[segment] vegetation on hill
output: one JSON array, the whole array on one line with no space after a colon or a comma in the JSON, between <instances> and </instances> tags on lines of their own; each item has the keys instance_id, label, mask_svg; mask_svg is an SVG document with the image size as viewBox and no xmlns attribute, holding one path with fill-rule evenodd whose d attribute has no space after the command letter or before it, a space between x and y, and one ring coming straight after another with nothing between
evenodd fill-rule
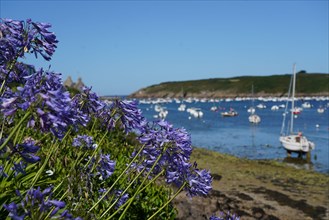
<instances>
[{"instance_id":1,"label":"vegetation on hill","mask_svg":"<svg viewBox=\"0 0 329 220\"><path fill-rule=\"evenodd\" d=\"M144 88L130 95L130 97L142 98L143 97L175 97L179 98L184 97L227 97L246 96L250 96L252 85L254 86L254 95L262 96L267 95L282 96L286 94L290 85L291 74L287 74L283 75L261 76L244 76L229 78L218 78L197 80L170 82L166 82ZM306 73L305 71L301 71L297 74L296 91L297 95L301 96L308 95L328 95L329 74L313 73Z\"/></svg>"}]
</instances>

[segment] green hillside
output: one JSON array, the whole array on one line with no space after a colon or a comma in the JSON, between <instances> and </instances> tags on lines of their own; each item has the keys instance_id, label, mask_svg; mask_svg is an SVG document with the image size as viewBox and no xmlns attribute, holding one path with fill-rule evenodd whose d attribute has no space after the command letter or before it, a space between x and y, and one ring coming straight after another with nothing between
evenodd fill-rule
<instances>
[{"instance_id":1,"label":"green hillside","mask_svg":"<svg viewBox=\"0 0 329 220\"><path fill-rule=\"evenodd\" d=\"M245 76L229 78L218 78L198 80L171 82L166 82L144 88L130 95L130 97L134 97L138 98L145 97L204 97L227 97L246 96L250 96L252 85L254 85L254 94L257 96L273 96L285 96L288 90L291 78L291 74L286 74L284 75L260 76ZM329 74L315 73L307 73L303 71L297 73L296 90L297 96L316 95L328 95Z\"/></svg>"}]
</instances>

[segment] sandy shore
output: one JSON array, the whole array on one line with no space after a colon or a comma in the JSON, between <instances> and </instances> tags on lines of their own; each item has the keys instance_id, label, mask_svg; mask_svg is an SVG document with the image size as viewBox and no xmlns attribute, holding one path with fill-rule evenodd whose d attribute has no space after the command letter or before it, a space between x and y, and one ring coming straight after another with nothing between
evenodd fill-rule
<instances>
[{"instance_id":1,"label":"sandy shore","mask_svg":"<svg viewBox=\"0 0 329 220\"><path fill-rule=\"evenodd\" d=\"M299 169L274 161L255 161L242 159L197 148L193 151L192 160L196 160L200 168L206 168L210 170L214 179L212 192L209 196L202 198L190 198L186 197L185 193L181 193L174 201L174 205L179 210L178 219L190 220L207 219L213 214L217 214L221 211L229 211L237 214L243 219L279 219L290 220L294 219L299 220L314 219L318 220L325 219L329 219L329 176L311 171Z\"/></svg>"}]
</instances>

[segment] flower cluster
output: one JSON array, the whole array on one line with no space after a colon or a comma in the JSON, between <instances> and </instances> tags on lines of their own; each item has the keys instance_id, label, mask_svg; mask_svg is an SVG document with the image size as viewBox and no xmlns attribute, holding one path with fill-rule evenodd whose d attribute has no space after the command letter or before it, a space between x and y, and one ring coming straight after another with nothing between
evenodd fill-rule
<instances>
[{"instance_id":1,"label":"flower cluster","mask_svg":"<svg viewBox=\"0 0 329 220\"><path fill-rule=\"evenodd\" d=\"M115 169L115 161L110 160L110 155L101 154L100 156L100 160L99 160L97 168L98 174L102 180L105 180L110 177L113 173Z\"/></svg>"},{"instance_id":2,"label":"flower cluster","mask_svg":"<svg viewBox=\"0 0 329 220\"><path fill-rule=\"evenodd\" d=\"M11 83L14 84L24 84L26 81L26 77L33 74L35 72L34 67L34 66L21 63L22 62L16 62L13 66L11 70L6 68L6 66L2 65L0 65L0 80L6 80L7 85Z\"/></svg>"},{"instance_id":3,"label":"flower cluster","mask_svg":"<svg viewBox=\"0 0 329 220\"><path fill-rule=\"evenodd\" d=\"M4 207L9 213L9 217L13 219L24 219L29 216L32 219L44 219L47 215L54 217L66 219L73 219L72 215L65 210L60 213L58 212L66 206L65 202L60 201L51 199L52 192L52 188L48 187L42 191L40 188L35 189L33 188L27 192L27 193L24 199L19 192L17 192L18 196L22 198L21 203L16 204L15 201L9 204L5 204ZM75 220L82 219L78 217Z\"/></svg>"},{"instance_id":4,"label":"flower cluster","mask_svg":"<svg viewBox=\"0 0 329 220\"><path fill-rule=\"evenodd\" d=\"M187 177L188 185L186 188L188 195L193 196L208 195L209 191L213 188L211 186L212 182L212 178L209 172L205 170L200 170L196 168L196 162L194 165L195 169L192 170L192 172L188 173Z\"/></svg>"},{"instance_id":5,"label":"flower cluster","mask_svg":"<svg viewBox=\"0 0 329 220\"><path fill-rule=\"evenodd\" d=\"M0 24L0 57L3 58L3 63L13 60L19 57L23 57L25 53L34 53L37 58L37 54L39 54L46 60L50 60L57 47L58 42L54 33L49 31L51 25L47 23L32 22L30 18L25 21L20 21L9 19L1 19L2 21Z\"/></svg>"},{"instance_id":6,"label":"flower cluster","mask_svg":"<svg viewBox=\"0 0 329 220\"><path fill-rule=\"evenodd\" d=\"M165 169L166 175L166 181L169 183L173 183L179 186L183 185L186 181L188 184L186 188L185 188L190 196L203 195L207 195L211 188L212 178L207 170L199 171L196 166L192 166L189 161L192 150L190 135L183 129L174 129L172 125L166 121L160 120L162 121L155 122L139 137L139 141L146 146L141 154L143 162L136 167L140 170L145 167L148 171L153 166L153 173L156 174Z\"/></svg>"},{"instance_id":7,"label":"flower cluster","mask_svg":"<svg viewBox=\"0 0 329 220\"><path fill-rule=\"evenodd\" d=\"M24 111L31 111L32 115L29 120L28 127L36 127L42 131L47 132L52 132L57 137L62 138L70 125L78 126L79 125L86 125L87 120L87 116L74 106L71 100L69 92L65 91L64 87L61 82L60 75L53 72L44 72L41 68L39 71L25 78L26 81L23 87L18 87L13 91L8 89L1 100L1 110L6 117L14 116L16 112L20 109Z\"/></svg>"},{"instance_id":8,"label":"flower cluster","mask_svg":"<svg viewBox=\"0 0 329 220\"><path fill-rule=\"evenodd\" d=\"M108 110L103 112L100 117L101 117L103 121L109 129L113 128L117 125L122 128L123 128L126 133L133 132L143 132L145 127L147 123L146 119L143 117L142 112L138 107L138 103L136 101L132 101L118 100L119 99L115 100L108 106Z\"/></svg>"},{"instance_id":9,"label":"flower cluster","mask_svg":"<svg viewBox=\"0 0 329 220\"><path fill-rule=\"evenodd\" d=\"M18 153L26 162L31 163L35 163L39 161L40 161L40 157L35 155L35 154L39 149L39 147L35 145L35 141L30 139L29 139L24 142L24 143L16 145L13 150L13 153Z\"/></svg>"},{"instance_id":10,"label":"flower cluster","mask_svg":"<svg viewBox=\"0 0 329 220\"><path fill-rule=\"evenodd\" d=\"M77 107L84 113L90 116L90 115L94 115L97 117L99 117L102 109L103 111L106 105L105 104L105 103L100 100L97 94L91 91L91 86L90 88L86 87L84 87L81 92L82 93L76 94L73 98L73 102L75 102Z\"/></svg>"},{"instance_id":11,"label":"flower cluster","mask_svg":"<svg viewBox=\"0 0 329 220\"><path fill-rule=\"evenodd\" d=\"M36 155L40 148L33 139L29 138L26 138L23 142L15 145L12 142L8 142L3 148L0 152L0 158L2 158L6 160L11 160L11 159L15 160L12 165L11 169L15 171L15 175L18 175L19 173L26 174L25 169L26 168L28 164L38 163L41 159L40 157ZM4 170L2 166L0 166L0 177L1 175L5 177L9 176L8 175ZM2 145L4 141L4 139L0 139L0 144Z\"/></svg>"},{"instance_id":12,"label":"flower cluster","mask_svg":"<svg viewBox=\"0 0 329 220\"><path fill-rule=\"evenodd\" d=\"M86 135L78 135L77 137L73 139L73 144L71 144L75 147L81 147L83 149L90 150L94 150L96 146L94 143L93 138L93 137Z\"/></svg>"}]
</instances>

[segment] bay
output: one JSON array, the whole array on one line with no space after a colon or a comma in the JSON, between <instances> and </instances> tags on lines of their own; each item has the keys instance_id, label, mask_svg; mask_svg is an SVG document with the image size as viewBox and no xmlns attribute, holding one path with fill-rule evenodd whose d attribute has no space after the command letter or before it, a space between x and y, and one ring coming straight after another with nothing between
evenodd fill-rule
<instances>
[{"instance_id":1,"label":"bay","mask_svg":"<svg viewBox=\"0 0 329 220\"><path fill-rule=\"evenodd\" d=\"M311 153L311 160L299 159L293 153L292 158L288 158L285 150L280 144L279 139L283 118L284 108L274 111L270 109L274 105L285 105L286 101L275 101L263 99L255 100L254 105L262 104L267 107L260 109L256 108L256 113L261 117L261 121L258 125L251 124L248 120L249 113L246 111L251 105L250 99L226 100L175 100L171 99L153 100L139 100L139 107L142 111L144 116L150 121L159 120L157 111L155 111L156 106L163 108L168 112L165 120L173 124L175 128L185 128L191 136L193 146L207 149L236 156L240 158L244 158L256 160L261 159L270 159L285 162L292 166L329 174L329 119L328 108L321 114L316 111L319 106L328 106L328 98L321 99L308 99L307 102L311 103L312 108L304 108L301 114L297 116L294 121L294 131L302 131L305 136L315 143L315 148ZM177 111L182 101L186 105L186 109L191 108L197 108L203 112L203 116L199 118L194 117L186 111ZM238 112L238 116L232 117L224 117L219 113L230 109L231 107ZM301 99L296 102L296 106L301 106L306 101ZM213 106L217 107L217 111L210 110Z\"/></svg>"}]
</instances>

